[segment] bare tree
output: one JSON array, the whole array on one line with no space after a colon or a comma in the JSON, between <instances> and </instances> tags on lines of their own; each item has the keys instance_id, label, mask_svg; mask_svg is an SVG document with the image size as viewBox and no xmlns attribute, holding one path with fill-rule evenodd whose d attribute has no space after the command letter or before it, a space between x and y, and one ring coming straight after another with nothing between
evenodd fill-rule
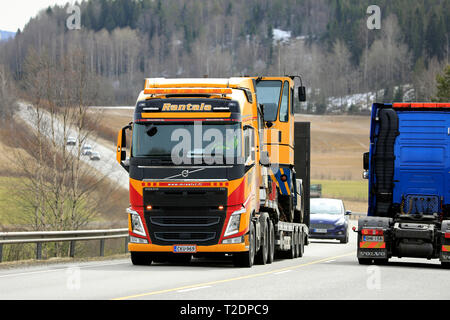
<instances>
[{"instance_id":1,"label":"bare tree","mask_svg":"<svg viewBox=\"0 0 450 320\"><path fill-rule=\"evenodd\" d=\"M88 224L96 214L97 203L88 196L105 179L105 175L94 170L82 160L81 146L87 139L92 138L93 129L87 120L87 106L95 100L98 90L98 79L89 72L89 57L79 50L66 56L60 64L55 64L47 54L30 53L26 65L26 76L24 85L27 89L28 99L32 104L27 107L22 104L22 111L26 114L24 124L16 135L27 135L26 139L19 139L21 146L35 159L31 164L27 157L17 155L16 159L25 177L19 196L24 209L26 220L34 230L59 230L78 229ZM77 136L78 146L67 147L68 136Z\"/></svg>"}]
</instances>

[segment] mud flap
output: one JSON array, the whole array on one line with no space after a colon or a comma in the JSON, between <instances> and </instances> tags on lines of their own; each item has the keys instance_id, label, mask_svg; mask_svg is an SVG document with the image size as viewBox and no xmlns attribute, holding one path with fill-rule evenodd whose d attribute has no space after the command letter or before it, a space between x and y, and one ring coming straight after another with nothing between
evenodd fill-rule
<instances>
[{"instance_id":1,"label":"mud flap","mask_svg":"<svg viewBox=\"0 0 450 320\"><path fill-rule=\"evenodd\" d=\"M442 222L441 232L442 236L441 241L442 244L440 256L440 261L444 263L450 263L450 238L446 238L445 235L446 233L450 233L450 220L446 220Z\"/></svg>"},{"instance_id":2,"label":"mud flap","mask_svg":"<svg viewBox=\"0 0 450 320\"><path fill-rule=\"evenodd\" d=\"M358 238L357 257L360 259L388 259L389 257L388 247L389 240L386 233L392 223L392 219L388 218L376 217L367 217L359 219L358 224ZM383 235L366 235L362 233L363 229L374 229L383 231Z\"/></svg>"}]
</instances>

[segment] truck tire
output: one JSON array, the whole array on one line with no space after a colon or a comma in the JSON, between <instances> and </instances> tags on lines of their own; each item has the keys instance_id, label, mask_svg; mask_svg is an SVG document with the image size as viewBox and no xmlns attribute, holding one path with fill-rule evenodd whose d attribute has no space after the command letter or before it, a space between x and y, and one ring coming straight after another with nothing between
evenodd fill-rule
<instances>
[{"instance_id":1,"label":"truck tire","mask_svg":"<svg viewBox=\"0 0 450 320\"><path fill-rule=\"evenodd\" d=\"M268 221L269 231L269 235L268 256L267 263L270 264L274 261L275 253L275 235L274 226L272 220L269 219Z\"/></svg>"},{"instance_id":2,"label":"truck tire","mask_svg":"<svg viewBox=\"0 0 450 320\"><path fill-rule=\"evenodd\" d=\"M255 239L256 241L254 223L250 222L249 226L249 231L248 235L249 239L249 249L247 252L237 253L233 255L233 261L235 266L238 267L244 267L249 268L253 266L255 257L255 250L256 244Z\"/></svg>"},{"instance_id":3,"label":"truck tire","mask_svg":"<svg viewBox=\"0 0 450 320\"><path fill-rule=\"evenodd\" d=\"M372 263L372 259L362 258L358 258L358 261L360 265L371 265Z\"/></svg>"},{"instance_id":4,"label":"truck tire","mask_svg":"<svg viewBox=\"0 0 450 320\"><path fill-rule=\"evenodd\" d=\"M300 233L299 236L300 241L299 244L299 255L298 255L299 257L303 257L304 253L304 250L305 240L303 236L303 233Z\"/></svg>"},{"instance_id":5,"label":"truck tire","mask_svg":"<svg viewBox=\"0 0 450 320\"><path fill-rule=\"evenodd\" d=\"M255 258L255 260L256 264L260 264L263 265L267 264L268 257L269 243L269 231L268 220L266 220L263 226L261 247L260 248Z\"/></svg>"},{"instance_id":6,"label":"truck tire","mask_svg":"<svg viewBox=\"0 0 450 320\"><path fill-rule=\"evenodd\" d=\"M298 228L296 228L295 237L295 258L298 258L300 255L300 233Z\"/></svg>"},{"instance_id":7,"label":"truck tire","mask_svg":"<svg viewBox=\"0 0 450 320\"><path fill-rule=\"evenodd\" d=\"M150 254L149 253L141 252L131 252L131 260L134 266L135 265L150 265L152 262L152 258Z\"/></svg>"},{"instance_id":8,"label":"truck tire","mask_svg":"<svg viewBox=\"0 0 450 320\"><path fill-rule=\"evenodd\" d=\"M288 252L288 258L291 259L295 259L296 257L296 244L297 232L295 227L291 235L291 247L289 251Z\"/></svg>"}]
</instances>

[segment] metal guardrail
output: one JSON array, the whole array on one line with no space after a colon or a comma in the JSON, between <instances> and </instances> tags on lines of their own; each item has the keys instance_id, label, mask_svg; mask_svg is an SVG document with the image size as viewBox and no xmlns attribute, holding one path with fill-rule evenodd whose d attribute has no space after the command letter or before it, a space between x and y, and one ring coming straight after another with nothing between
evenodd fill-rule
<instances>
[{"instance_id":1,"label":"metal guardrail","mask_svg":"<svg viewBox=\"0 0 450 320\"><path fill-rule=\"evenodd\" d=\"M100 256L104 256L104 252L105 240L109 239L124 238L125 240L125 252L127 252L128 240L128 229L125 228L121 229L99 230L86 230L64 231L46 231L24 232L4 232L0 233L0 262L2 262L3 252L3 244L36 243L36 260L42 260L42 243L47 242L63 242L70 241L69 254L70 257L74 257L75 253L75 242L79 241L100 240Z\"/></svg>"}]
</instances>

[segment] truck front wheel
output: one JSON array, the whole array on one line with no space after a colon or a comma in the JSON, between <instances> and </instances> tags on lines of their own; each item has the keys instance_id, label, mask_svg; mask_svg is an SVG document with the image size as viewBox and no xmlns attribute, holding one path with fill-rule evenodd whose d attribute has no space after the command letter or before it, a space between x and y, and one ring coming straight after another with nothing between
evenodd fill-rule
<instances>
[{"instance_id":1,"label":"truck front wheel","mask_svg":"<svg viewBox=\"0 0 450 320\"><path fill-rule=\"evenodd\" d=\"M141 252L131 252L131 260L134 266L135 265L150 265L152 262L152 258L150 254L149 253Z\"/></svg>"},{"instance_id":2,"label":"truck front wheel","mask_svg":"<svg viewBox=\"0 0 450 320\"><path fill-rule=\"evenodd\" d=\"M247 252L237 253L233 255L234 265L238 267L248 267L246 268L252 267L254 263L255 253L255 230L253 222L250 222L249 233L248 238L249 236L249 249Z\"/></svg>"}]
</instances>

